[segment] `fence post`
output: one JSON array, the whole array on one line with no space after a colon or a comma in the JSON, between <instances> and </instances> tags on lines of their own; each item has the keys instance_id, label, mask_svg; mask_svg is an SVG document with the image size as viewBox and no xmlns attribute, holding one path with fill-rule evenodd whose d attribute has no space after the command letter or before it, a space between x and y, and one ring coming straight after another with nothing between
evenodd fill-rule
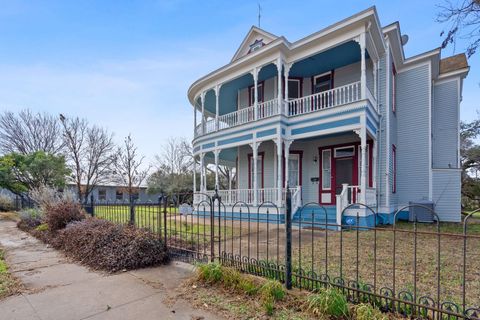
<instances>
[{"instance_id":1,"label":"fence post","mask_svg":"<svg viewBox=\"0 0 480 320\"><path fill-rule=\"evenodd\" d=\"M291 193L289 188L287 184L286 196L285 211L285 228L286 232L285 255L285 286L288 290L292 288L292 223L291 200Z\"/></svg>"},{"instance_id":2,"label":"fence post","mask_svg":"<svg viewBox=\"0 0 480 320\"><path fill-rule=\"evenodd\" d=\"M163 205L163 211L164 237L164 245L166 249L167 247L168 234L167 221L167 213L168 199L167 195L166 195L162 193Z\"/></svg>"},{"instance_id":3,"label":"fence post","mask_svg":"<svg viewBox=\"0 0 480 320\"><path fill-rule=\"evenodd\" d=\"M216 201L212 198L209 198L210 202L210 240L211 262L214 262L215 254L214 250L215 250L214 244L214 240L215 232L214 234L215 224L214 212L215 210L214 205L214 201Z\"/></svg>"},{"instance_id":4,"label":"fence post","mask_svg":"<svg viewBox=\"0 0 480 320\"><path fill-rule=\"evenodd\" d=\"M94 199L94 196L92 195L90 196L91 212L91 216L94 217L95 215Z\"/></svg>"},{"instance_id":5,"label":"fence post","mask_svg":"<svg viewBox=\"0 0 480 320\"><path fill-rule=\"evenodd\" d=\"M135 209L134 204L133 195L129 195L130 211L130 219L129 224L131 225L135 225Z\"/></svg>"}]
</instances>

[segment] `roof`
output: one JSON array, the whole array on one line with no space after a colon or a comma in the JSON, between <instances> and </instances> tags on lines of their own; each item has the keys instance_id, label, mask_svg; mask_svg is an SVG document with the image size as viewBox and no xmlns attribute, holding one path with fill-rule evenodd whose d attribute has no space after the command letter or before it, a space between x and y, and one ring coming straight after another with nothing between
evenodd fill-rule
<instances>
[{"instance_id":1,"label":"roof","mask_svg":"<svg viewBox=\"0 0 480 320\"><path fill-rule=\"evenodd\" d=\"M440 74L443 74L459 70L464 69L469 67L468 64L466 56L464 53L461 53L450 57L444 58L440 60Z\"/></svg>"}]
</instances>

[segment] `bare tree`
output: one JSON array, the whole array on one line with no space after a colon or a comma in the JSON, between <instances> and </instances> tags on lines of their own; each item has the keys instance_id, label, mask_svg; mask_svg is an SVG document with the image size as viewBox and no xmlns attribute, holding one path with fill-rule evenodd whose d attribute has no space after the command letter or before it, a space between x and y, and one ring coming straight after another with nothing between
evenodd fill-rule
<instances>
[{"instance_id":1,"label":"bare tree","mask_svg":"<svg viewBox=\"0 0 480 320\"><path fill-rule=\"evenodd\" d=\"M130 134L125 139L122 147L118 148L116 159L114 163L116 180L126 187L129 197L130 203L133 203L133 195L137 193L141 184L146 178L149 172L150 166L145 169L143 164L145 157L139 154Z\"/></svg>"},{"instance_id":2,"label":"bare tree","mask_svg":"<svg viewBox=\"0 0 480 320\"><path fill-rule=\"evenodd\" d=\"M156 155L156 160L162 170L167 174L180 174L185 173L192 170L193 162L193 153L191 145L185 138L180 138L170 137L167 141L163 148L161 155Z\"/></svg>"},{"instance_id":3,"label":"bare tree","mask_svg":"<svg viewBox=\"0 0 480 320\"><path fill-rule=\"evenodd\" d=\"M26 155L38 151L42 151L50 154L57 155L63 151L64 145L61 132L61 127L56 118L50 115L38 113L35 114L28 110L23 110L17 114L7 111L0 115L0 150L4 153L12 153L14 152Z\"/></svg>"},{"instance_id":4,"label":"bare tree","mask_svg":"<svg viewBox=\"0 0 480 320\"><path fill-rule=\"evenodd\" d=\"M87 203L89 195L94 188L102 183L109 182L113 172L113 167L115 146L112 135L105 129L94 126L90 126L86 120L78 118L68 119L61 115L59 116L64 130L64 136L67 153L68 163L72 171L72 177L76 186L79 200Z\"/></svg>"},{"instance_id":5,"label":"bare tree","mask_svg":"<svg viewBox=\"0 0 480 320\"><path fill-rule=\"evenodd\" d=\"M451 44L455 47L457 39L467 40L468 44L466 51L467 57L473 56L480 46L480 0L470 0L454 1L446 0L443 5L439 5L440 11L437 15L437 22L448 24L448 31L443 30L440 35L440 36L444 37L442 44L442 48L445 48Z\"/></svg>"}]
</instances>

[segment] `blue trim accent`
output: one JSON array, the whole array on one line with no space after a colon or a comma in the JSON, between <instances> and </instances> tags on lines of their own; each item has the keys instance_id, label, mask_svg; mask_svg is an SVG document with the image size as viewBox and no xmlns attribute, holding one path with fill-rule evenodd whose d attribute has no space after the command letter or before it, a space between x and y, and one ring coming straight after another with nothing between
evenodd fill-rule
<instances>
[{"instance_id":1,"label":"blue trim accent","mask_svg":"<svg viewBox=\"0 0 480 320\"><path fill-rule=\"evenodd\" d=\"M377 129L375 125L371 122L369 118L367 118L367 125L372 131L372 132L376 134L377 133Z\"/></svg>"},{"instance_id":2,"label":"blue trim accent","mask_svg":"<svg viewBox=\"0 0 480 320\"><path fill-rule=\"evenodd\" d=\"M246 135L245 135L228 139L218 141L218 145L224 145L228 144L242 141L246 140L253 139L253 134L248 134Z\"/></svg>"},{"instance_id":3,"label":"blue trim accent","mask_svg":"<svg viewBox=\"0 0 480 320\"><path fill-rule=\"evenodd\" d=\"M215 145L215 143L213 142L211 143L210 143L202 145L202 150L214 147Z\"/></svg>"},{"instance_id":4,"label":"blue trim accent","mask_svg":"<svg viewBox=\"0 0 480 320\"><path fill-rule=\"evenodd\" d=\"M201 147L199 146L196 147L192 150L195 152L199 151Z\"/></svg>"},{"instance_id":5,"label":"blue trim accent","mask_svg":"<svg viewBox=\"0 0 480 320\"><path fill-rule=\"evenodd\" d=\"M311 126L295 129L292 130L292 135L296 135L304 133L306 133L314 131L320 131L324 130L343 126L360 123L360 117L354 117L352 118L344 119L330 122Z\"/></svg>"},{"instance_id":6,"label":"blue trim accent","mask_svg":"<svg viewBox=\"0 0 480 320\"><path fill-rule=\"evenodd\" d=\"M286 130L283 128L282 127L282 131L281 131L284 136L286 134Z\"/></svg>"},{"instance_id":7,"label":"blue trim accent","mask_svg":"<svg viewBox=\"0 0 480 320\"><path fill-rule=\"evenodd\" d=\"M371 117L373 121L375 121L376 124L378 124L378 121L374 119L378 118L379 117L375 115L372 110L373 108L369 103L367 109L366 107L367 114L370 118Z\"/></svg>"},{"instance_id":8,"label":"blue trim accent","mask_svg":"<svg viewBox=\"0 0 480 320\"><path fill-rule=\"evenodd\" d=\"M277 131L276 128L274 128L272 129L266 130L258 132L257 131L256 137L259 138L272 135L275 134L276 134Z\"/></svg>"},{"instance_id":9,"label":"blue trim accent","mask_svg":"<svg viewBox=\"0 0 480 320\"><path fill-rule=\"evenodd\" d=\"M242 213L238 212L221 212L215 211L214 215L217 219L220 215L220 217L226 220L241 220L245 222L250 218L251 223L257 223L257 221L263 223L277 224L281 224L285 223L285 214L281 213L276 214L276 210L274 209L271 211L275 211L275 213L265 214L267 213L260 213L252 212L249 214L247 210L243 211ZM201 217L205 217L210 218L210 212L208 208L205 212L202 210L199 211L195 208L193 215Z\"/></svg>"}]
</instances>

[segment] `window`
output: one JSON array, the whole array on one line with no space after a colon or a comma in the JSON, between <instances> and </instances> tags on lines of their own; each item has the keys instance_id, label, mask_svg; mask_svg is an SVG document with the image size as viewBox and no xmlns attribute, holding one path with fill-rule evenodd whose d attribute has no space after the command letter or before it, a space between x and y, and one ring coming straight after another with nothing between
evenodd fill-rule
<instances>
[{"instance_id":1,"label":"window","mask_svg":"<svg viewBox=\"0 0 480 320\"><path fill-rule=\"evenodd\" d=\"M396 184L397 178L396 174L397 168L396 147L395 145L394 145L392 145L392 172L392 193L396 193Z\"/></svg>"},{"instance_id":2,"label":"window","mask_svg":"<svg viewBox=\"0 0 480 320\"><path fill-rule=\"evenodd\" d=\"M290 154L289 156L288 169L288 182L289 186L293 187L301 185L300 184L300 154Z\"/></svg>"},{"instance_id":3,"label":"window","mask_svg":"<svg viewBox=\"0 0 480 320\"><path fill-rule=\"evenodd\" d=\"M366 153L366 171L367 185L371 187L370 184L370 168L369 170L370 163L370 159L369 154L370 156L369 148L370 150L370 145L367 144ZM359 145L358 148L358 180L360 183L361 179L361 168L362 164L361 149L361 145Z\"/></svg>"},{"instance_id":4,"label":"window","mask_svg":"<svg viewBox=\"0 0 480 320\"><path fill-rule=\"evenodd\" d=\"M322 189L324 190L331 189L331 150L323 150L322 153Z\"/></svg>"},{"instance_id":5,"label":"window","mask_svg":"<svg viewBox=\"0 0 480 320\"><path fill-rule=\"evenodd\" d=\"M301 80L299 79L288 79L288 100L300 98L301 96Z\"/></svg>"},{"instance_id":6,"label":"window","mask_svg":"<svg viewBox=\"0 0 480 320\"><path fill-rule=\"evenodd\" d=\"M396 113L396 73L397 75L396 69L394 64L392 62L392 112Z\"/></svg>"},{"instance_id":7,"label":"window","mask_svg":"<svg viewBox=\"0 0 480 320\"><path fill-rule=\"evenodd\" d=\"M354 156L355 152L355 147L353 146L347 146L349 147L345 147L335 148L335 158L351 157Z\"/></svg>"},{"instance_id":8,"label":"window","mask_svg":"<svg viewBox=\"0 0 480 320\"><path fill-rule=\"evenodd\" d=\"M258 40L254 40L256 41L250 45L249 53L252 52L253 52L259 49L264 46L264 44L263 39L256 39Z\"/></svg>"},{"instance_id":9,"label":"window","mask_svg":"<svg viewBox=\"0 0 480 320\"><path fill-rule=\"evenodd\" d=\"M257 188L263 188L263 154L259 154L257 158ZM249 156L249 171L250 169L249 176L249 189L253 189L254 187L253 182L254 184L254 174L253 156L251 153Z\"/></svg>"},{"instance_id":10,"label":"window","mask_svg":"<svg viewBox=\"0 0 480 320\"><path fill-rule=\"evenodd\" d=\"M314 77L313 86L313 93L318 93L326 91L332 89L333 85L333 79L332 74L333 73L329 72L328 73L320 75Z\"/></svg>"},{"instance_id":11,"label":"window","mask_svg":"<svg viewBox=\"0 0 480 320\"><path fill-rule=\"evenodd\" d=\"M99 189L98 192L98 200L101 201L105 201L106 199L106 189Z\"/></svg>"},{"instance_id":12,"label":"window","mask_svg":"<svg viewBox=\"0 0 480 320\"><path fill-rule=\"evenodd\" d=\"M122 191L118 189L116 191L116 200L121 201L123 201L123 191Z\"/></svg>"},{"instance_id":13,"label":"window","mask_svg":"<svg viewBox=\"0 0 480 320\"><path fill-rule=\"evenodd\" d=\"M263 102L264 91L263 90L263 83L259 83L257 86L258 93L258 97L257 102ZM254 86L250 86L249 89L249 98L250 106L253 106L254 104L255 97Z\"/></svg>"}]
</instances>

